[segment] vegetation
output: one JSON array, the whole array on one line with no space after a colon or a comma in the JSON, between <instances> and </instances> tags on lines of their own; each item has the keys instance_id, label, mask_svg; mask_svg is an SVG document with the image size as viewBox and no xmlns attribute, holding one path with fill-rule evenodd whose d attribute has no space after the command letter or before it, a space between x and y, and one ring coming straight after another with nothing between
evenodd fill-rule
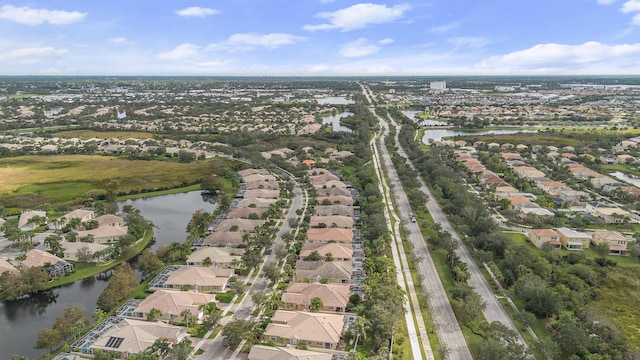
<instances>
[{"instance_id":1,"label":"vegetation","mask_svg":"<svg viewBox=\"0 0 640 360\"><path fill-rule=\"evenodd\" d=\"M128 263L123 263L116 268L113 274L109 279L109 283L98 299L98 306L105 311L110 311L116 308L119 304L132 295L138 285L138 281L134 271Z\"/></svg>"}]
</instances>

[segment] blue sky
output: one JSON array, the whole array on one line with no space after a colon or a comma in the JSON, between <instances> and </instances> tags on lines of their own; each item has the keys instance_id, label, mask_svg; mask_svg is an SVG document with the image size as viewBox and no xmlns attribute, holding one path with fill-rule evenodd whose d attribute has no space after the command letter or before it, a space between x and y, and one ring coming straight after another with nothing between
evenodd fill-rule
<instances>
[{"instance_id":1,"label":"blue sky","mask_svg":"<svg viewBox=\"0 0 640 360\"><path fill-rule=\"evenodd\" d=\"M104 1L82 0L36 0L0 1L0 75L212 75L379 75L640 74L640 0L449 0L364 2L340 0L246 0L220 1L116 0Z\"/></svg>"}]
</instances>

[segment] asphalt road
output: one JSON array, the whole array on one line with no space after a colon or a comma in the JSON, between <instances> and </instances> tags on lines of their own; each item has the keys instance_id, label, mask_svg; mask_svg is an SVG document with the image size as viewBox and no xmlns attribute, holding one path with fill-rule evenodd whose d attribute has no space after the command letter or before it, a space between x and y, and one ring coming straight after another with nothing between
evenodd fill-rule
<instances>
[{"instance_id":1,"label":"asphalt road","mask_svg":"<svg viewBox=\"0 0 640 360\"><path fill-rule=\"evenodd\" d=\"M412 244L414 253L418 256L422 256L423 260L417 263L417 268L422 277L422 286L427 295L427 300L434 325L444 353L447 359L473 359L467 343L456 318L429 252L424 239L416 223L411 223L408 216L412 213L407 196L401 184L384 143L380 148L387 177L395 195L396 207L406 224L405 228L409 230L408 241ZM388 128L388 124L378 116L382 128Z\"/></svg>"},{"instance_id":2,"label":"asphalt road","mask_svg":"<svg viewBox=\"0 0 640 360\"><path fill-rule=\"evenodd\" d=\"M466 262L471 276L469 283L488 305L483 313L488 322L498 321L514 331L517 335L520 342L525 346L527 346L518 329L501 305L478 267L471 257L469 253L439 205L432 195L422 178L418 178L421 184L421 190L430 197L427 206L429 212L435 222L440 224L442 229L450 233L452 237L459 245L457 251L460 260ZM397 133L398 135L399 129L396 133L396 144L398 148L398 153L406 159L407 164L413 168L413 165L399 143ZM419 233L417 229L417 224L409 224L413 226L412 230ZM397 129L397 124L393 123L393 120L389 119ZM427 248L423 241L424 248Z\"/></svg>"}]
</instances>

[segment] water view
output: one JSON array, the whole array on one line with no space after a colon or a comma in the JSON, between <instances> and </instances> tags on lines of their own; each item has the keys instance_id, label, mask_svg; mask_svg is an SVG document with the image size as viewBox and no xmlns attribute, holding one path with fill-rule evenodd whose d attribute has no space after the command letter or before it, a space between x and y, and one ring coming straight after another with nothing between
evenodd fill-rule
<instances>
[{"instance_id":1,"label":"water view","mask_svg":"<svg viewBox=\"0 0 640 360\"><path fill-rule=\"evenodd\" d=\"M422 140L424 144L430 144L436 141L442 141L443 138L447 138L457 136L487 135L500 134L530 133L538 132L538 130L511 130L505 129L493 130L471 131L448 129L442 129L440 130L427 130L424 134Z\"/></svg>"},{"instance_id":2,"label":"water view","mask_svg":"<svg viewBox=\"0 0 640 360\"><path fill-rule=\"evenodd\" d=\"M344 105L353 104L356 102L343 96L341 97L333 97L317 98L316 101L321 105Z\"/></svg>"},{"instance_id":3,"label":"water view","mask_svg":"<svg viewBox=\"0 0 640 360\"><path fill-rule=\"evenodd\" d=\"M427 119L425 120L421 120L420 123L421 126L445 126L450 125L446 122L431 119ZM416 115L422 111L409 110L405 110L407 111L403 111L403 114L413 121L417 121L416 119Z\"/></svg>"},{"instance_id":4,"label":"water view","mask_svg":"<svg viewBox=\"0 0 640 360\"><path fill-rule=\"evenodd\" d=\"M63 315L65 308L76 306L86 310L88 317L97 308L96 303L98 298L108 283L109 271L87 279L81 280L69 285L56 288L31 297L15 301L0 302L0 360L9 359L14 353L34 358L46 354L46 350L34 349L38 332L45 328L50 328L54 323L56 318ZM156 241L152 247L155 251L160 244L168 244L175 241L182 242L187 238L186 226L194 212L201 209L210 213L217 209L218 204L204 198L199 191L187 193L168 195L126 201L119 203L120 209L124 205L131 205L138 209L145 218L153 222L156 227L155 231Z\"/></svg>"},{"instance_id":5,"label":"water view","mask_svg":"<svg viewBox=\"0 0 640 360\"><path fill-rule=\"evenodd\" d=\"M349 112L344 112L342 113L330 116L326 116L322 118L323 122L323 124L332 124L332 127L333 131L340 132L352 132L352 129L349 128L340 124L340 119L353 115L353 113Z\"/></svg>"}]
</instances>

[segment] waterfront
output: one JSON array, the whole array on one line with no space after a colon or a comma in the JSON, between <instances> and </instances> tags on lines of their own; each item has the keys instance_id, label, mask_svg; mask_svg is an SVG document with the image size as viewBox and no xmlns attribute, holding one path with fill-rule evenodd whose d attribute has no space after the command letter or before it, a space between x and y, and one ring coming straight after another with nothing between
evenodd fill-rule
<instances>
[{"instance_id":1,"label":"waterfront","mask_svg":"<svg viewBox=\"0 0 640 360\"><path fill-rule=\"evenodd\" d=\"M10 359L13 354L25 355L32 359L47 353L47 351L33 348L37 339L37 333L42 329L51 327L57 317L63 315L65 308L77 306L85 310L89 317L96 308L97 299L107 285L110 271L98 275L16 301L0 302L0 360ZM200 209L211 213L217 209L219 204L205 201L200 191L185 193L175 194L124 201L118 206L130 205L141 212L142 216L154 223L156 227L154 234L156 239L152 249L156 250L158 246L176 241L181 242L185 240L187 235L186 227L193 213Z\"/></svg>"},{"instance_id":2,"label":"waterfront","mask_svg":"<svg viewBox=\"0 0 640 360\"><path fill-rule=\"evenodd\" d=\"M328 116L322 117L322 123L325 124L331 124L332 126L332 130L336 132L352 132L352 129L349 128L340 124L340 119L353 115L353 113L349 112L344 112L339 114Z\"/></svg>"}]
</instances>

